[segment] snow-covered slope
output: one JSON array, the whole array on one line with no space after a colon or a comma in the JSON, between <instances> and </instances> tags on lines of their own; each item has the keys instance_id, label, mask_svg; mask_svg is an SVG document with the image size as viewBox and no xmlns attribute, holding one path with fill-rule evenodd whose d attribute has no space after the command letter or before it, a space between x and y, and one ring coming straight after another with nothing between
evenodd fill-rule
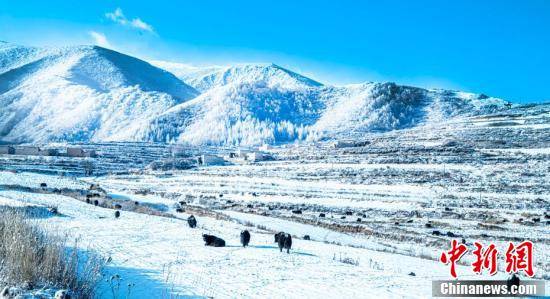
<instances>
[{"instance_id":1,"label":"snow-covered slope","mask_svg":"<svg viewBox=\"0 0 550 299\"><path fill-rule=\"evenodd\" d=\"M82 141L119 140L133 140L136 134L147 122L173 106L195 97L199 93L171 74L140 60L117 52L94 46L87 46L45 49L30 48L3 43L0 47L0 139L16 142L46 142L56 140Z\"/></svg>"},{"instance_id":2,"label":"snow-covered slope","mask_svg":"<svg viewBox=\"0 0 550 299\"><path fill-rule=\"evenodd\" d=\"M237 83L253 83L260 82L270 87L284 88L289 89L296 89L308 87L317 87L323 85L311 79L298 74L274 64L246 64L234 66L223 67L219 66L209 67L195 67L183 64L158 61L153 61L152 64L171 72L198 90L203 92L214 88Z\"/></svg>"},{"instance_id":3,"label":"snow-covered slope","mask_svg":"<svg viewBox=\"0 0 550 299\"><path fill-rule=\"evenodd\" d=\"M387 83L369 83L335 87L323 84L273 64L252 64L227 67L195 67L183 64L156 61L152 63L165 70L138 59L110 50L93 46L54 48L32 48L0 42L0 140L8 142L93 141L147 141L223 145L251 145L342 137L354 132L386 131L411 127L427 123L444 121L451 117L494 112L505 107L505 101L480 95L442 90L430 90Z\"/></svg>"},{"instance_id":4,"label":"snow-covered slope","mask_svg":"<svg viewBox=\"0 0 550 299\"><path fill-rule=\"evenodd\" d=\"M287 88L282 86L271 86L261 79L259 82L243 83L234 83L211 89L194 100L176 106L152 122L144 139L151 141L170 141L194 144L229 145L256 145L264 143L278 143L299 140L316 140L329 137L337 138L358 132L387 131L412 127L423 123L443 121L449 117L493 112L503 108L504 102L498 99L478 99L477 95L435 90L428 90L412 87L400 86L393 83L371 83L337 87L324 86Z\"/></svg>"},{"instance_id":5,"label":"snow-covered slope","mask_svg":"<svg viewBox=\"0 0 550 299\"><path fill-rule=\"evenodd\" d=\"M255 145L265 143L285 142L299 139L303 139L307 136L305 128L314 124L324 109L324 104L318 97L319 90L314 88L308 88L293 90L280 87L270 87L264 82L231 84L213 89L192 100L174 107L158 118L150 125L146 140L167 140L194 144L229 145Z\"/></svg>"},{"instance_id":6,"label":"snow-covered slope","mask_svg":"<svg viewBox=\"0 0 550 299\"><path fill-rule=\"evenodd\" d=\"M317 137L335 136L355 132L381 132L407 128L427 123L440 122L452 117L460 115L462 116L492 113L504 108L505 101L494 98L487 98L475 94L442 90L428 90L420 88L398 85L394 83L367 83L350 85L342 87L331 87L324 90L320 95L322 101L326 103L326 108L311 130Z\"/></svg>"}]
</instances>

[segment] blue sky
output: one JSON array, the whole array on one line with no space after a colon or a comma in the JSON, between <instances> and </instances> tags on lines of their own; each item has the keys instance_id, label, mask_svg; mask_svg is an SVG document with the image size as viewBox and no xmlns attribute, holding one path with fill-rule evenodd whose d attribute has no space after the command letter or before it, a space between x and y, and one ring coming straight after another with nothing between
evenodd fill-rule
<instances>
[{"instance_id":1,"label":"blue sky","mask_svg":"<svg viewBox=\"0 0 550 299\"><path fill-rule=\"evenodd\" d=\"M550 101L550 1L541 0L523 1L448 1L444 0L420 1L221 1L204 0L200 1L28 1L0 0L0 39L26 45L52 45L99 44L146 59L158 59L202 65L253 62L273 62L325 83L340 84L368 81L395 81L399 83L429 87L451 88L487 94L519 102Z\"/></svg>"}]
</instances>

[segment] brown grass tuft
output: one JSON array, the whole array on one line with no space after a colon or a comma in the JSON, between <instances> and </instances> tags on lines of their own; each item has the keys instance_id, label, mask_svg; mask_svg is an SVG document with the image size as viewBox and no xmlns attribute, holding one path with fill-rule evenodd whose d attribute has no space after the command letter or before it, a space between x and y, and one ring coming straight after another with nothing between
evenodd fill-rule
<instances>
[{"instance_id":1,"label":"brown grass tuft","mask_svg":"<svg viewBox=\"0 0 550 299\"><path fill-rule=\"evenodd\" d=\"M96 285L99 281L103 263L99 257L91 255L86 256L78 251L76 241L73 247L68 246L68 236L53 236L45 232L43 228L35 224L30 223L25 214L18 209L6 207L0 207L0 283L15 286L24 286L30 290L45 287L53 287L70 289L77 298L93 298Z\"/></svg>"}]
</instances>

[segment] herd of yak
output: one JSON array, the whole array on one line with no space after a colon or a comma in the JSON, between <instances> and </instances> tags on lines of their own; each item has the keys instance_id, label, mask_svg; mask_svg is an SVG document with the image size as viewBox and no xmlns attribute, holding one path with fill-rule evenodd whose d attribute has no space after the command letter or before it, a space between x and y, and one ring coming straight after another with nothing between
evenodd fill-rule
<instances>
[{"instance_id":1,"label":"herd of yak","mask_svg":"<svg viewBox=\"0 0 550 299\"><path fill-rule=\"evenodd\" d=\"M281 253L283 249L286 249L287 254L291 248L292 244L292 238L290 234L284 232L280 232L274 235L275 241L278 245ZM213 235L203 234L203 238L206 246L221 247L225 247L225 241L222 239ZM249 230L245 230L240 233L240 241L243 247L248 246L251 236ZM188 217L187 221L190 228L195 228L197 225L197 219L192 215Z\"/></svg>"}]
</instances>

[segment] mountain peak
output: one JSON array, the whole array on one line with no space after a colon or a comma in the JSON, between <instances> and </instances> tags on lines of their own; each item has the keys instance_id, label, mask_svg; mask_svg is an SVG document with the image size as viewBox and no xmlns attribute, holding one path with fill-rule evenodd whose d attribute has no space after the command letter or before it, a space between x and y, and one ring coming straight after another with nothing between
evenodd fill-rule
<instances>
[{"instance_id":1,"label":"mountain peak","mask_svg":"<svg viewBox=\"0 0 550 299\"><path fill-rule=\"evenodd\" d=\"M157 61L151 63L173 73L178 77L198 90L202 92L215 88L231 84L254 83L262 82L269 86L276 86L293 89L308 88L322 86L322 84L318 82L289 70L273 63L256 63L240 64L222 67L196 67L188 65Z\"/></svg>"}]
</instances>

